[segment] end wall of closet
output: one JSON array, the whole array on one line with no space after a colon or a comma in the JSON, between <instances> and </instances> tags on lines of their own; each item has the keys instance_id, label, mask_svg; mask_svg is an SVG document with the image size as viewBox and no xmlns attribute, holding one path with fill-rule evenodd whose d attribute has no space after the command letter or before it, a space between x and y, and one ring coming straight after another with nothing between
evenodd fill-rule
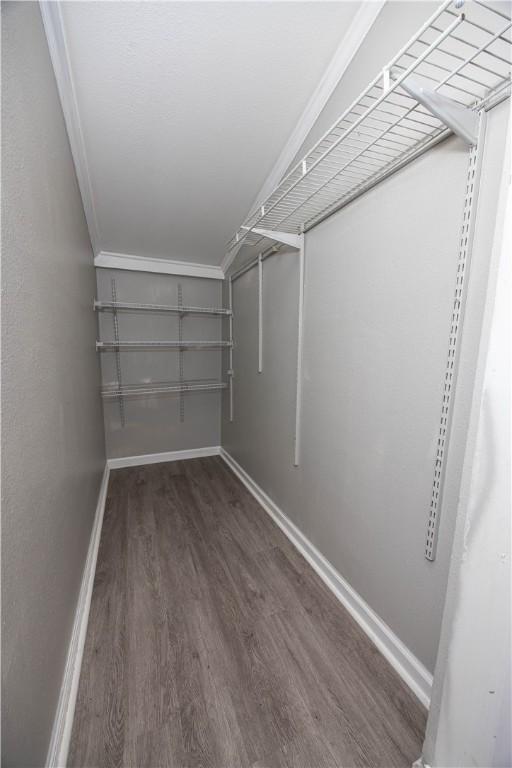
<instances>
[{"instance_id":1,"label":"end wall of closet","mask_svg":"<svg viewBox=\"0 0 512 768\"><path fill-rule=\"evenodd\" d=\"M141 349L107 349L100 352L106 445L108 458L127 457L220 445L220 393L219 389L203 390L197 388L210 385L217 387L227 378L221 368L221 348L188 348L158 347L161 343L194 342L202 341L212 344L222 340L222 315L207 312L222 308L222 282L218 280L143 272L100 268L96 270L98 303L107 305L112 302L112 290L120 304L141 305L141 309L131 306L117 310L116 316L108 306L98 310L99 338L103 343L115 340L115 321L118 337L122 344L128 341L147 345ZM192 392L168 392L166 387L192 386ZM110 394L118 390L120 376L122 391L132 392L120 398ZM198 308L198 312L188 311L180 314L172 309L181 305L185 308ZM163 390L160 394L150 391L159 387Z\"/></svg>"}]
</instances>

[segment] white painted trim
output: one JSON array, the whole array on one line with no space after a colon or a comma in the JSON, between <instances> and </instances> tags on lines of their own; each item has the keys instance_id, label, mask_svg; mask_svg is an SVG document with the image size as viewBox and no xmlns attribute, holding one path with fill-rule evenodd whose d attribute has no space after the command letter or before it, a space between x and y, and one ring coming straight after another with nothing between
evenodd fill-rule
<instances>
[{"instance_id":1,"label":"white painted trim","mask_svg":"<svg viewBox=\"0 0 512 768\"><path fill-rule=\"evenodd\" d=\"M281 152L275 164L260 190L248 214L260 206L278 185L296 156L330 97L349 66L385 4L386 0L375 0L371 2L363 2L338 46L329 64ZM222 269L225 274L236 257L238 249L227 253L221 264Z\"/></svg>"},{"instance_id":2,"label":"white painted trim","mask_svg":"<svg viewBox=\"0 0 512 768\"><path fill-rule=\"evenodd\" d=\"M84 568L81 585L66 662L46 763L47 768L62 768L66 765L77 696L82 661L91 602L92 593L109 480L110 468L106 462L100 489L87 556Z\"/></svg>"},{"instance_id":3,"label":"white painted trim","mask_svg":"<svg viewBox=\"0 0 512 768\"><path fill-rule=\"evenodd\" d=\"M219 453L223 459L299 551L337 598L350 613L388 661L423 704L428 708L433 679L432 675L385 623L339 573L299 529L256 483L228 452L221 448Z\"/></svg>"},{"instance_id":4,"label":"white painted trim","mask_svg":"<svg viewBox=\"0 0 512 768\"><path fill-rule=\"evenodd\" d=\"M173 451L158 453L107 459L107 464L110 470L127 467L140 466L157 463L183 460L220 455L221 451L220 446L210 446L201 448Z\"/></svg>"},{"instance_id":5,"label":"white painted trim","mask_svg":"<svg viewBox=\"0 0 512 768\"><path fill-rule=\"evenodd\" d=\"M152 257L145 257L128 254L101 251L94 259L94 267L128 270L187 276L223 280L224 272L220 266Z\"/></svg>"},{"instance_id":6,"label":"white painted trim","mask_svg":"<svg viewBox=\"0 0 512 768\"><path fill-rule=\"evenodd\" d=\"M40 0L40 9L63 112L71 150L93 251L97 253L100 247L100 237L93 191L87 158L83 133L76 94L63 17L61 3L52 1Z\"/></svg>"}]
</instances>

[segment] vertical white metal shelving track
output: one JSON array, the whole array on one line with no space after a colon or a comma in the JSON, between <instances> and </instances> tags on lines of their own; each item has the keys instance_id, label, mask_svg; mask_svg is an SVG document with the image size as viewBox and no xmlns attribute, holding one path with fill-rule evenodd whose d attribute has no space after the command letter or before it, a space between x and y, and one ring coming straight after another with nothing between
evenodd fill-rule
<instances>
[{"instance_id":1,"label":"vertical white metal shelving track","mask_svg":"<svg viewBox=\"0 0 512 768\"><path fill-rule=\"evenodd\" d=\"M486 114L482 111L479 116L479 130L476 144L470 148L466 183L463 218L460 237L455 287L443 391L439 428L437 440L435 461L425 547L425 558L431 561L435 560L439 527L440 510L446 465L446 457L453 410L453 398L458 366L460 339L463 321L472 249L480 179L485 138Z\"/></svg>"},{"instance_id":2,"label":"vertical white metal shelving track","mask_svg":"<svg viewBox=\"0 0 512 768\"><path fill-rule=\"evenodd\" d=\"M253 259L232 275L229 281L231 307L233 281L257 264L261 272L264 256L277 248L267 248L272 242L292 246L299 252L299 286L296 414L293 464L298 466L300 458L300 421L302 390L302 359L304 292L304 233L454 132L469 146L468 186L466 196L446 372L428 523L425 557L434 560L442 496L442 490L465 295L469 268L483 139L484 112L510 95L510 17L499 7L477 0L466 3L445 0L431 17L371 82L309 151L286 175L265 201L249 215L227 244L227 253L236 255L242 246L258 249L264 255ZM262 349L260 345L258 367L262 369ZM261 345L261 311L260 307L259 332Z\"/></svg>"},{"instance_id":3,"label":"vertical white metal shelving track","mask_svg":"<svg viewBox=\"0 0 512 768\"><path fill-rule=\"evenodd\" d=\"M181 346L178 353L179 357L179 382L182 388L184 382L184 350ZM182 424L185 420L185 411L184 392L181 388L179 395L179 417ZM178 317L178 339L181 344L183 341L183 313L181 310ZM178 306L182 311L183 305L183 296L181 283L178 283Z\"/></svg>"}]
</instances>

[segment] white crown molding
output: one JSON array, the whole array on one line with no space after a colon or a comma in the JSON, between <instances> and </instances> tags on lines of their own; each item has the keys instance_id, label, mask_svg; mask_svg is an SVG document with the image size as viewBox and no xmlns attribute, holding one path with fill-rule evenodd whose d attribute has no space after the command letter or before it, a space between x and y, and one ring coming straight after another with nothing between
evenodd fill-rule
<instances>
[{"instance_id":1,"label":"white crown molding","mask_svg":"<svg viewBox=\"0 0 512 768\"><path fill-rule=\"evenodd\" d=\"M145 257L134 255L101 251L94 259L94 267L139 271L222 280L224 279L224 273L221 266L150 257Z\"/></svg>"},{"instance_id":2,"label":"white crown molding","mask_svg":"<svg viewBox=\"0 0 512 768\"><path fill-rule=\"evenodd\" d=\"M220 452L221 457L242 482L257 501L280 528L360 626L425 707L429 707L433 678L431 674L389 627L362 598L302 532L285 514L225 449L221 447Z\"/></svg>"},{"instance_id":3,"label":"white crown molding","mask_svg":"<svg viewBox=\"0 0 512 768\"><path fill-rule=\"evenodd\" d=\"M39 4L51 59L56 79L58 91L62 107L71 150L82 200L91 243L94 253L98 252L100 248L99 229L83 134L69 54L62 11L60 2L40 0Z\"/></svg>"},{"instance_id":4,"label":"white crown molding","mask_svg":"<svg viewBox=\"0 0 512 768\"><path fill-rule=\"evenodd\" d=\"M260 190L249 211L248 216L269 196L279 183L302 146L313 126L370 30L385 4L386 0L375 0L371 2L363 2L338 46L329 64L281 152L275 164ZM222 269L225 274L236 257L239 247L226 254L221 264Z\"/></svg>"},{"instance_id":5,"label":"white crown molding","mask_svg":"<svg viewBox=\"0 0 512 768\"><path fill-rule=\"evenodd\" d=\"M59 698L46 763L47 768L61 768L66 765L77 698L79 681L91 602L97 560L102 527L108 487L110 469L106 462L101 483L92 531L80 589Z\"/></svg>"},{"instance_id":6,"label":"white crown molding","mask_svg":"<svg viewBox=\"0 0 512 768\"><path fill-rule=\"evenodd\" d=\"M210 446L202 448L188 449L158 453L107 459L107 463L109 470L128 467L139 466L143 466L156 463L185 460L219 455L221 451L220 446Z\"/></svg>"}]
</instances>

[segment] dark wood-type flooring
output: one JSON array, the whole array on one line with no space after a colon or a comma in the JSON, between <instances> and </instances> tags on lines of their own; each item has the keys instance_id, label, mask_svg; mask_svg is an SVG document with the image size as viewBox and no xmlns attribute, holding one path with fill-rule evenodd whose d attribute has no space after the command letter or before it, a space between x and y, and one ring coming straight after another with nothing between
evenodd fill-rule
<instances>
[{"instance_id":1,"label":"dark wood-type flooring","mask_svg":"<svg viewBox=\"0 0 512 768\"><path fill-rule=\"evenodd\" d=\"M219 457L116 470L111 474L69 756L68 766L89 766L257 768L284 766L296 768L410 766L420 754L427 713L334 596Z\"/></svg>"}]
</instances>

